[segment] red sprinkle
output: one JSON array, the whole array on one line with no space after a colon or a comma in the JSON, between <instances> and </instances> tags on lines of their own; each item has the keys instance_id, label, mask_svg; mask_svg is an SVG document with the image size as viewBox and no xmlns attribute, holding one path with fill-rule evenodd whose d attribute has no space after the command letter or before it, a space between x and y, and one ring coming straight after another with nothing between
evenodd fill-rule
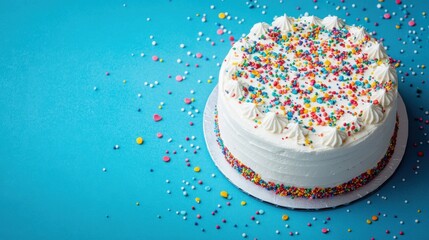
<instances>
[{"instance_id":1,"label":"red sprinkle","mask_svg":"<svg viewBox=\"0 0 429 240\"><path fill-rule=\"evenodd\" d=\"M176 81L181 82L183 79L183 77L179 75L176 76Z\"/></svg>"},{"instance_id":2,"label":"red sprinkle","mask_svg":"<svg viewBox=\"0 0 429 240\"><path fill-rule=\"evenodd\" d=\"M153 117L154 121L157 122L162 120L162 117L158 114L154 114Z\"/></svg>"},{"instance_id":3,"label":"red sprinkle","mask_svg":"<svg viewBox=\"0 0 429 240\"><path fill-rule=\"evenodd\" d=\"M414 20L410 20L408 23L408 25L412 27L416 25L416 24Z\"/></svg>"},{"instance_id":4,"label":"red sprinkle","mask_svg":"<svg viewBox=\"0 0 429 240\"><path fill-rule=\"evenodd\" d=\"M164 162L169 162L170 161L170 157L168 156L164 156L163 159Z\"/></svg>"},{"instance_id":5,"label":"red sprinkle","mask_svg":"<svg viewBox=\"0 0 429 240\"><path fill-rule=\"evenodd\" d=\"M190 104L192 102L190 98L185 98L184 101L186 104Z\"/></svg>"},{"instance_id":6,"label":"red sprinkle","mask_svg":"<svg viewBox=\"0 0 429 240\"><path fill-rule=\"evenodd\" d=\"M152 57L153 62L154 61L158 61L159 59L159 57L155 55L153 56Z\"/></svg>"},{"instance_id":7,"label":"red sprinkle","mask_svg":"<svg viewBox=\"0 0 429 240\"><path fill-rule=\"evenodd\" d=\"M382 16L386 19L390 19L391 17L392 16L388 13L386 13Z\"/></svg>"}]
</instances>

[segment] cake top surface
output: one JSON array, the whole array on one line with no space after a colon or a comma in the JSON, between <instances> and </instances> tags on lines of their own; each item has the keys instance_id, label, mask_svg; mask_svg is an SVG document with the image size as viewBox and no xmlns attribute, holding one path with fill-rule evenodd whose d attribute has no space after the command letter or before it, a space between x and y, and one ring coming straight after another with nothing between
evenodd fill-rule
<instances>
[{"instance_id":1,"label":"cake top surface","mask_svg":"<svg viewBox=\"0 0 429 240\"><path fill-rule=\"evenodd\" d=\"M223 87L226 94L240 103L244 116L255 122L255 127L262 127L273 133L282 133L287 138L305 139L309 132L323 136L322 144L333 147L342 144L346 137L359 132L365 125L376 124L382 121L384 113L397 96L397 78L396 71L392 65L393 60L387 56L384 46L371 37L362 27L346 26L343 20L335 16L330 16L320 19L314 16L306 16L295 19L285 15L275 19L272 24L258 23L253 26L249 34L236 42L225 60L223 68L225 81Z\"/></svg>"}]
</instances>

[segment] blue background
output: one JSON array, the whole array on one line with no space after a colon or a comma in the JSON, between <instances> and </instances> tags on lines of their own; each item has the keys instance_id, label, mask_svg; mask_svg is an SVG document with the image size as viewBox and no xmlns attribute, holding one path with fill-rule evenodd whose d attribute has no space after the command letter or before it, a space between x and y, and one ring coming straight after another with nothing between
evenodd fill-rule
<instances>
[{"instance_id":1,"label":"blue background","mask_svg":"<svg viewBox=\"0 0 429 240\"><path fill-rule=\"evenodd\" d=\"M422 65L428 65L429 22L423 12L428 9L428 1L403 1L399 6L393 1L355 1L355 8L352 1L261 1L255 2L214 0L208 1L112 1L46 1L2 0L0 7L0 239L240 239L245 232L249 239L286 239L292 231L295 239L390 239L427 239L428 221L428 141L429 117L427 71ZM217 36L216 32L222 25L237 39L259 21L272 22L273 17L285 13L296 18L307 12L323 17L333 13L346 19L348 24L362 25L375 32L377 38L383 38L390 56L401 61L399 90L407 106L410 132L406 154L395 175L375 193L347 206L321 211L299 211L275 207L252 198L234 187L215 167L205 146L202 128L202 114L206 100L216 84L220 64L230 47L229 33ZM221 190L229 191L230 201L219 196ZM217 18L220 12L228 12L231 20ZM144 145L136 145L135 140L139 135L145 139ZM378 214L379 220L369 225L365 221ZM151 116L156 113L163 117L162 121L154 122ZM386 10L393 15L390 20L381 19ZM191 105L184 104L184 98L195 98ZM182 82L175 81L176 75L187 76ZM167 164L161 160L167 154L172 160ZM281 221L282 214L290 215L289 221ZM413 27L407 26L412 17L417 24ZM330 228L329 234L322 234L321 228ZM194 56L197 52L204 54L200 60ZM195 166L202 168L200 173L192 171ZM202 14L206 14L207 22L201 22ZM160 83L152 88L147 84L156 82ZM201 197L201 204L195 202L195 197ZM151 60L154 55L164 62ZM247 206L241 206L240 201L247 201ZM204 33L198 42L198 32ZM266 213L257 216L259 209ZM159 131L164 138L156 138ZM182 187L189 195L184 197ZM121 147L114 151L115 144Z\"/></svg>"}]
</instances>

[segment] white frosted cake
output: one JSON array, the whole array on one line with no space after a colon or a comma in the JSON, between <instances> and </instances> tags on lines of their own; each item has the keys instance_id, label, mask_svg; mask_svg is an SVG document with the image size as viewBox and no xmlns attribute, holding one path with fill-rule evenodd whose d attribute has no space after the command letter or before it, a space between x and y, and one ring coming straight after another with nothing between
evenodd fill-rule
<instances>
[{"instance_id":1,"label":"white frosted cake","mask_svg":"<svg viewBox=\"0 0 429 240\"><path fill-rule=\"evenodd\" d=\"M275 19L272 24L258 23L254 25L247 36L242 38L234 44L225 59L220 70L215 128L219 144L229 164L250 181L283 196L314 198L325 198L352 191L372 180L386 165L393 153L396 139L397 121L397 76L393 60L388 57L382 43L373 38L361 27L347 26L342 19L332 16L321 19L311 15L293 19L285 15Z\"/></svg>"}]
</instances>

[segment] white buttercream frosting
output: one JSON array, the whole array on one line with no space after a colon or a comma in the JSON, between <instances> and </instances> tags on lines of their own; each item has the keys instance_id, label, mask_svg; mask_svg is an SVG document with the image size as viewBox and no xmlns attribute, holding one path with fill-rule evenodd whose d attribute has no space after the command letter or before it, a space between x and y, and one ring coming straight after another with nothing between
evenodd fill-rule
<instances>
[{"instance_id":1,"label":"white buttercream frosting","mask_svg":"<svg viewBox=\"0 0 429 240\"><path fill-rule=\"evenodd\" d=\"M275 27L279 28L279 29L282 33L286 33L292 31L293 31L293 23L294 19L293 18L289 18L285 13L284 16L278 17L273 21L272 26Z\"/></svg>"},{"instance_id":2,"label":"white buttercream frosting","mask_svg":"<svg viewBox=\"0 0 429 240\"><path fill-rule=\"evenodd\" d=\"M311 26L312 25L318 25L318 26L322 25L322 20L319 18L315 16L303 16L305 17L301 17L301 21L305 23L306 25L307 23L307 27Z\"/></svg>"},{"instance_id":3,"label":"white buttercream frosting","mask_svg":"<svg viewBox=\"0 0 429 240\"><path fill-rule=\"evenodd\" d=\"M308 133L308 130L303 128L302 127L299 123L293 122L292 122L288 124L286 129L284 131L285 137L288 139L294 140L296 143L301 144L305 143L305 137Z\"/></svg>"},{"instance_id":4,"label":"white buttercream frosting","mask_svg":"<svg viewBox=\"0 0 429 240\"><path fill-rule=\"evenodd\" d=\"M339 130L333 127L328 127L323 134L322 143L324 145L330 147L336 147L341 146L347 137L346 133Z\"/></svg>"},{"instance_id":5,"label":"white buttercream frosting","mask_svg":"<svg viewBox=\"0 0 429 240\"><path fill-rule=\"evenodd\" d=\"M387 57L387 54L383 44L375 41L372 41L365 49L365 51L370 59L383 59Z\"/></svg>"},{"instance_id":6,"label":"white buttercream frosting","mask_svg":"<svg viewBox=\"0 0 429 240\"><path fill-rule=\"evenodd\" d=\"M263 115L261 111L257 105L253 103L243 103L243 108L242 106L244 116L249 119L253 119L262 117L262 115Z\"/></svg>"},{"instance_id":7,"label":"white buttercream frosting","mask_svg":"<svg viewBox=\"0 0 429 240\"><path fill-rule=\"evenodd\" d=\"M256 23L251 29L249 34L249 38L257 40L258 39L263 35L267 35L270 25L264 22L259 22L261 23Z\"/></svg>"},{"instance_id":8,"label":"white buttercream frosting","mask_svg":"<svg viewBox=\"0 0 429 240\"><path fill-rule=\"evenodd\" d=\"M362 118L365 124L375 124L380 122L383 118L383 113L382 108L378 105L372 104L370 104L364 108L362 114Z\"/></svg>"},{"instance_id":9,"label":"white buttercream frosting","mask_svg":"<svg viewBox=\"0 0 429 240\"><path fill-rule=\"evenodd\" d=\"M345 24L344 21L336 16L328 16L323 19L322 24L329 30L333 30L335 28L339 30L339 29L343 28Z\"/></svg>"},{"instance_id":10,"label":"white buttercream frosting","mask_svg":"<svg viewBox=\"0 0 429 240\"><path fill-rule=\"evenodd\" d=\"M286 118L284 116L280 116L278 113L272 112L268 112L262 120L261 126L265 129L273 133L281 133L288 122Z\"/></svg>"},{"instance_id":11,"label":"white buttercream frosting","mask_svg":"<svg viewBox=\"0 0 429 240\"><path fill-rule=\"evenodd\" d=\"M388 107L393 101L394 99L394 95L391 91L387 91L384 89L380 89L380 90L375 92L373 96L375 101L376 99L380 105L384 108Z\"/></svg>"},{"instance_id":12,"label":"white buttercream frosting","mask_svg":"<svg viewBox=\"0 0 429 240\"><path fill-rule=\"evenodd\" d=\"M368 37L367 31L366 33L365 28L361 27L357 27L353 26L349 29L351 39L355 42L363 40L367 35Z\"/></svg>"},{"instance_id":13,"label":"white buttercream frosting","mask_svg":"<svg viewBox=\"0 0 429 240\"><path fill-rule=\"evenodd\" d=\"M383 83L386 82L391 81L395 83L397 82L397 75L396 71L391 65L386 63L382 63L382 64L376 67L374 71L374 76L376 80Z\"/></svg>"},{"instance_id":14,"label":"white buttercream frosting","mask_svg":"<svg viewBox=\"0 0 429 240\"><path fill-rule=\"evenodd\" d=\"M347 116L343 116L341 121L340 122L340 126L345 127L345 126L349 127L346 129L352 134L358 133L363 127L364 124L361 118L350 114L345 115Z\"/></svg>"},{"instance_id":15,"label":"white buttercream frosting","mask_svg":"<svg viewBox=\"0 0 429 240\"><path fill-rule=\"evenodd\" d=\"M225 87L225 91L230 97L235 98L241 98L244 96L244 92L243 87L244 89L244 84L239 80L229 80Z\"/></svg>"}]
</instances>

